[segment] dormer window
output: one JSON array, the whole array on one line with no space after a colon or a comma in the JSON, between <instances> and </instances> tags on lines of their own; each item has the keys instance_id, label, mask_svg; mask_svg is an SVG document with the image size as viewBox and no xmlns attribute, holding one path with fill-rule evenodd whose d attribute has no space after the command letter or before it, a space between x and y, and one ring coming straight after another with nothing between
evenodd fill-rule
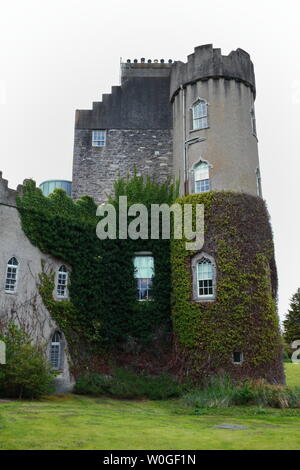
<instances>
[{"instance_id":1,"label":"dormer window","mask_svg":"<svg viewBox=\"0 0 300 470\"><path fill-rule=\"evenodd\" d=\"M92 146L94 147L98 147L105 146L106 144L106 131L104 130L93 130L92 133Z\"/></svg>"},{"instance_id":2,"label":"dormer window","mask_svg":"<svg viewBox=\"0 0 300 470\"><path fill-rule=\"evenodd\" d=\"M199 130L203 129L208 128L208 113L207 109L208 105L206 100L200 98L192 105L191 109L192 113L192 130Z\"/></svg>"}]
</instances>

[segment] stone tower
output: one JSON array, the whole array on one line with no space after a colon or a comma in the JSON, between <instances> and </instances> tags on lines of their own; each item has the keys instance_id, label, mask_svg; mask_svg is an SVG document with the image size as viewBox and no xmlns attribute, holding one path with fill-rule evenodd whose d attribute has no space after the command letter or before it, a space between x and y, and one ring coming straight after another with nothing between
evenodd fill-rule
<instances>
[{"instance_id":1,"label":"stone tower","mask_svg":"<svg viewBox=\"0 0 300 470\"><path fill-rule=\"evenodd\" d=\"M253 66L249 54L241 49L232 52L227 56L223 56L220 49L214 49L212 45L196 47L186 62L134 60L121 64L121 85L112 87L111 94L104 94L101 102L94 102L92 110L81 110L76 113L73 170L73 195L75 199L86 194L93 196L98 203L104 201L112 190L114 180L120 176L126 176L136 169L139 174L150 175L157 181L162 182L169 178L180 178L180 190L182 194L215 190L231 190L261 196L261 189L254 105L255 95L255 80Z\"/></svg>"}]
</instances>

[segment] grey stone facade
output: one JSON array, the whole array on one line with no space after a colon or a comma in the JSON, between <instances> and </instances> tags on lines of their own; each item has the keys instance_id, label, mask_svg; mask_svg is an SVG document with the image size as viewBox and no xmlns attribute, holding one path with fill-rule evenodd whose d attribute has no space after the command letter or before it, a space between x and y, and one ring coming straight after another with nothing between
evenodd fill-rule
<instances>
[{"instance_id":1,"label":"grey stone facade","mask_svg":"<svg viewBox=\"0 0 300 470\"><path fill-rule=\"evenodd\" d=\"M197 47L188 57L186 64L180 61L172 62L131 61L121 64L121 85L112 87L112 93L103 95L101 102L94 102L91 110L76 110L73 170L73 195L75 199L86 194L93 196L97 202L103 202L112 191L114 179L132 174L135 167L138 173L151 176L160 183L169 178L180 179L180 194L194 193L193 169L198 162L204 161L209 164L210 188L214 190L231 190L257 195L259 168L257 138L253 131L254 102L256 93L254 69L248 53L239 48L226 56L210 44ZM208 107L208 128L195 130L191 128L191 108L196 99L204 99ZM92 147L92 130L105 130L107 134L106 147Z\"/></svg>"},{"instance_id":2,"label":"grey stone facade","mask_svg":"<svg viewBox=\"0 0 300 470\"><path fill-rule=\"evenodd\" d=\"M1 173L0 178L0 235L1 239L0 262L0 322L5 325L9 322L14 322L24 329L36 344L44 347L45 355L50 361L50 345L54 332L59 330L51 315L44 305L38 289L39 283L39 273L43 270L41 265L43 260L45 273L57 273L59 268L63 263L58 259L43 253L29 241L22 229L19 213L16 207L16 194L21 191L23 187L19 186L17 191L9 189L7 180L3 179ZM68 362L69 358L67 345L64 339L64 346L61 352L61 361L58 375L55 380L56 390L60 392L69 392L72 388L72 379L70 375ZM15 292L6 292L5 285L7 263L14 256L18 262L17 281ZM55 290L52 295L58 301ZM63 332L60 331L63 339Z\"/></svg>"},{"instance_id":3,"label":"grey stone facade","mask_svg":"<svg viewBox=\"0 0 300 470\"><path fill-rule=\"evenodd\" d=\"M75 129L75 139L73 169L73 197L76 199L85 194L93 196L96 202L100 203L106 200L108 195L112 193L114 181L119 177L125 177L136 169L138 174L149 175L159 182L165 182L172 172L172 132L168 129L108 129L106 136L106 145L102 147L92 147L92 131L85 129Z\"/></svg>"}]
</instances>

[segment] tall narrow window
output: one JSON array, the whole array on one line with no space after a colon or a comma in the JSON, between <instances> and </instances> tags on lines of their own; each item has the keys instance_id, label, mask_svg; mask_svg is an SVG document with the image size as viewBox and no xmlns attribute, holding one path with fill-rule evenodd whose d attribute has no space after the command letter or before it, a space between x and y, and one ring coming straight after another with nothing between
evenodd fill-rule
<instances>
[{"instance_id":1,"label":"tall narrow window","mask_svg":"<svg viewBox=\"0 0 300 470\"><path fill-rule=\"evenodd\" d=\"M93 130L92 133L92 146L96 146L97 147L106 145L106 131L104 130Z\"/></svg>"},{"instance_id":2,"label":"tall narrow window","mask_svg":"<svg viewBox=\"0 0 300 470\"><path fill-rule=\"evenodd\" d=\"M204 297L214 297L213 276L213 269L212 264L210 260L203 257L197 264L197 276L198 290L198 294L199 298Z\"/></svg>"},{"instance_id":3,"label":"tall narrow window","mask_svg":"<svg viewBox=\"0 0 300 470\"><path fill-rule=\"evenodd\" d=\"M261 179L260 171L258 167L256 170L256 175L257 191L257 195L261 197L262 197Z\"/></svg>"},{"instance_id":4,"label":"tall narrow window","mask_svg":"<svg viewBox=\"0 0 300 470\"><path fill-rule=\"evenodd\" d=\"M52 337L51 341L50 350L50 362L54 370L55 369L59 369L61 368L62 346L62 337L61 335L57 330Z\"/></svg>"},{"instance_id":5,"label":"tall narrow window","mask_svg":"<svg viewBox=\"0 0 300 470\"><path fill-rule=\"evenodd\" d=\"M16 292L17 282L17 277L19 264L16 258L14 257L13 257L8 261L7 266L6 272L5 287L5 291L8 293L12 293Z\"/></svg>"},{"instance_id":6,"label":"tall narrow window","mask_svg":"<svg viewBox=\"0 0 300 470\"><path fill-rule=\"evenodd\" d=\"M203 129L208 127L208 118L207 103L204 99L199 99L198 101L194 103L191 109L192 109L192 129L194 130L198 130Z\"/></svg>"},{"instance_id":7,"label":"tall narrow window","mask_svg":"<svg viewBox=\"0 0 300 470\"><path fill-rule=\"evenodd\" d=\"M58 271L57 286L57 296L60 297L67 297L67 289L68 273L66 268L63 264L59 269Z\"/></svg>"},{"instance_id":8,"label":"tall narrow window","mask_svg":"<svg viewBox=\"0 0 300 470\"><path fill-rule=\"evenodd\" d=\"M195 186L194 189L195 193L199 193L208 191L210 190L209 171L209 167L208 163L204 162L199 162L194 168L194 182Z\"/></svg>"},{"instance_id":9,"label":"tall narrow window","mask_svg":"<svg viewBox=\"0 0 300 470\"><path fill-rule=\"evenodd\" d=\"M138 255L133 258L134 268L134 275L136 279L137 285L137 300L142 301L148 301L153 299L152 286L154 274L154 260L153 256L149 255Z\"/></svg>"},{"instance_id":10,"label":"tall narrow window","mask_svg":"<svg viewBox=\"0 0 300 470\"><path fill-rule=\"evenodd\" d=\"M252 130L253 135L257 137L256 120L254 108L252 108L250 112L251 116L251 120Z\"/></svg>"}]
</instances>

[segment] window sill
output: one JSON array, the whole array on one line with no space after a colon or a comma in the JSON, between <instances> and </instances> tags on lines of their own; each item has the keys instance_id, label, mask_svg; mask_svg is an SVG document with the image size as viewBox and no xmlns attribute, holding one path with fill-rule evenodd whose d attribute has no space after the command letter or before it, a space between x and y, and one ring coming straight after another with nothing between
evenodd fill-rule
<instances>
[{"instance_id":1,"label":"window sill","mask_svg":"<svg viewBox=\"0 0 300 470\"><path fill-rule=\"evenodd\" d=\"M16 295L17 293L17 291L11 292L13 291L5 291L7 290L3 291L6 293L4 294L12 295Z\"/></svg>"},{"instance_id":2,"label":"window sill","mask_svg":"<svg viewBox=\"0 0 300 470\"><path fill-rule=\"evenodd\" d=\"M205 297L201 298L197 297L198 298L194 298L193 301L198 303L205 302L212 302L216 301L216 298L214 297Z\"/></svg>"},{"instance_id":3,"label":"window sill","mask_svg":"<svg viewBox=\"0 0 300 470\"><path fill-rule=\"evenodd\" d=\"M198 129L191 129L190 128L189 133L199 132L205 130L210 129L210 126L207 126L209 127Z\"/></svg>"}]
</instances>

